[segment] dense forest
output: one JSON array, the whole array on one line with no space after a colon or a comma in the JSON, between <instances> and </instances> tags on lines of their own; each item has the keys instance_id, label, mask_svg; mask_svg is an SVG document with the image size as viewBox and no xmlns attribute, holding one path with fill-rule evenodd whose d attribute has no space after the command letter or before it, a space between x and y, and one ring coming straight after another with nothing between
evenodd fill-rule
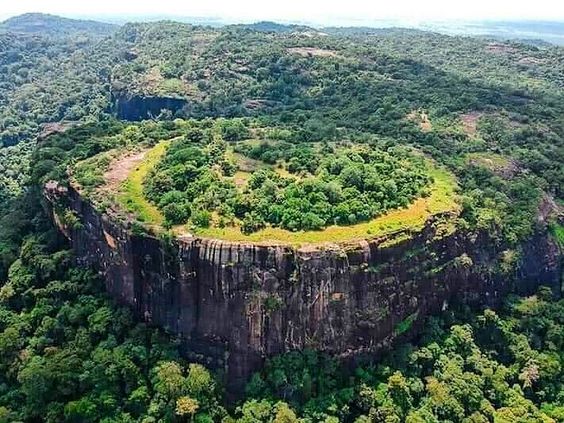
<instances>
[{"instance_id":1,"label":"dense forest","mask_svg":"<svg viewBox=\"0 0 564 423\"><path fill-rule=\"evenodd\" d=\"M66 180L68 167L119 146L153 146L163 140L176 139L145 183L145 195L159 207L170 225L190 221L204 227L221 207L226 218L237 217L249 233L267 224L297 230L360 222L424 195L429 181L420 153L457 176L463 211L456 225L469 232L487 231L500 248L518 252L520 243L546 222L564 249L563 220L547 215L562 213L564 177L564 50L560 47L493 41L405 30L343 31L267 25L208 28L170 22L128 24L121 27L32 15L0 25L0 422L186 422L501 422L564 421L564 301L545 288L532 297L509 297L501 310L471 310L457 305L428 321L423 334L411 343L398 345L380 359L351 366L314 351L288 353L268 360L263 370L252 377L236 402L227 403L220 374L180 357L177 341L161 331L136 322L130 310L118 306L104 293L103 281L91 270L75 266L71 250L46 217L41 200L41 185L50 179ZM235 173L234 154L271 166L254 173L242 193L224 179ZM79 177L95 186L100 170L96 162ZM247 142L256 128L277 128L260 142ZM147 121L136 126L116 119L132 113ZM139 107L143 99L155 99L155 107ZM411 163L407 170L398 169L398 161Z\"/></svg>"},{"instance_id":2,"label":"dense forest","mask_svg":"<svg viewBox=\"0 0 564 423\"><path fill-rule=\"evenodd\" d=\"M213 421L236 422L437 422L441 421L466 422L564 421L564 334L564 300L555 300L549 290L543 289L534 297L509 299L501 312L487 310L476 315L465 309L446 313L427 322L426 330L417 344L399 345L376 365L359 365L352 369L339 365L335 359L312 351L289 353L269 360L263 371L254 375L247 385L244 398L238 405L224 408L221 385L204 366L186 362L179 357L174 341L159 332L136 323L128 310L116 307L104 294L101 281L88 270L72 267L71 252L58 246L53 230L38 223L35 235L27 238L16 261L10 267L8 280L0 290L0 421L93 422Z\"/></svg>"},{"instance_id":3,"label":"dense forest","mask_svg":"<svg viewBox=\"0 0 564 423\"><path fill-rule=\"evenodd\" d=\"M212 213L217 213L225 226L235 219L240 220L244 232L252 232L263 227L267 224L294 231L320 229L331 224L349 225L375 217L389 210L408 205L429 183L422 157L418 160L406 150L378 147L376 141L362 145L332 145L314 146L302 143L269 143L265 141L253 147L246 142L232 147L226 139L233 141L244 138L249 129L240 121L219 121L215 128L189 128L187 136L173 143L155 169L147 175L145 185L148 198L157 203L169 224L185 223L192 216L193 224L208 225ZM246 161L248 173L239 172L238 157L230 153L233 149L240 154L239 161ZM286 137L289 141L296 136L288 133Z\"/></svg>"}]
</instances>

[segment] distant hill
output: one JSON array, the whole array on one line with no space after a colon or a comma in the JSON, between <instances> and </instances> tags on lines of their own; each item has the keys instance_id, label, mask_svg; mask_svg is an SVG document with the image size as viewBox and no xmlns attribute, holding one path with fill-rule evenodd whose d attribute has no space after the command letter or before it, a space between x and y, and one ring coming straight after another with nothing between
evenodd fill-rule
<instances>
[{"instance_id":1,"label":"distant hill","mask_svg":"<svg viewBox=\"0 0 564 423\"><path fill-rule=\"evenodd\" d=\"M539 44L539 40L560 46L564 45L564 22L552 21L466 21L436 22L430 21L420 25L420 29L439 32L451 35L466 35L493 38L503 40L512 40L523 41L529 44L541 45L546 46L546 44Z\"/></svg>"},{"instance_id":2,"label":"distant hill","mask_svg":"<svg viewBox=\"0 0 564 423\"><path fill-rule=\"evenodd\" d=\"M318 31L310 27L304 25L292 24L282 24L274 22L268 21L263 21L250 24L246 24L232 25L235 27L244 28L260 32L278 33L299 32L316 32Z\"/></svg>"},{"instance_id":3,"label":"distant hill","mask_svg":"<svg viewBox=\"0 0 564 423\"><path fill-rule=\"evenodd\" d=\"M353 26L349 27L325 27L321 28L322 33L338 36L378 36L395 37L405 35L412 35L425 34L425 31L413 28L401 27L358 27Z\"/></svg>"},{"instance_id":4,"label":"distant hill","mask_svg":"<svg viewBox=\"0 0 564 423\"><path fill-rule=\"evenodd\" d=\"M105 36L115 31L118 27L117 25L88 20L81 20L65 18L48 14L34 13L29 13L10 18L0 24L0 31L5 31L56 36L71 35L77 33L84 33L94 36Z\"/></svg>"}]
</instances>

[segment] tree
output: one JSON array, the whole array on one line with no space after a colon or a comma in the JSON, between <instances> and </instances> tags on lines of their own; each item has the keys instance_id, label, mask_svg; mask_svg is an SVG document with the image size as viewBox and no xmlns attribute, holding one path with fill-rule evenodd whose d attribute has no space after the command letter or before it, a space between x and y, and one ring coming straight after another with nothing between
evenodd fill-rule
<instances>
[{"instance_id":1,"label":"tree","mask_svg":"<svg viewBox=\"0 0 564 423\"><path fill-rule=\"evenodd\" d=\"M190 415L191 421L193 421L194 415L199 408L199 402L196 400L187 396L181 396L176 401L176 409L175 411L176 415L181 416Z\"/></svg>"}]
</instances>

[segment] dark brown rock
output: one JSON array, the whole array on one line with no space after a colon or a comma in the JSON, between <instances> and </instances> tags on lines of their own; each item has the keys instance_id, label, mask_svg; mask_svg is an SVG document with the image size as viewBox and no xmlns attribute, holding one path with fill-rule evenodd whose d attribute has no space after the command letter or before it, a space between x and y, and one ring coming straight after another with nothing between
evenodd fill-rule
<instances>
[{"instance_id":1,"label":"dark brown rock","mask_svg":"<svg viewBox=\"0 0 564 423\"><path fill-rule=\"evenodd\" d=\"M170 111L172 115L181 111L189 103L185 99L173 97L135 95L131 95L118 93L112 95L113 105L116 116L120 119L131 121L136 121L155 118L159 116L163 110Z\"/></svg>"},{"instance_id":2,"label":"dark brown rock","mask_svg":"<svg viewBox=\"0 0 564 423\"><path fill-rule=\"evenodd\" d=\"M81 225L75 228L61 227L71 241L80 264L95 266L106 279L108 292L117 300L132 307L141 319L164 328L182 339L188 357L225 369L231 387L237 389L267 356L295 349L314 348L343 357L351 357L380 350L396 338L414 333L425 317L446 307L454 301L483 306L496 306L508 292L531 293L542 283L561 293L562 259L558 247L545 233L539 233L523 245L521 265L508 274L500 270L500 259L505 253L494 246L485 233L473 238L461 233L439 237L431 220L422 232L414 234L407 240L385 247L386 238L340 245L326 245L297 249L283 245L268 246L185 237L166 242L150 235L134 235L122 224L97 211L72 188L65 191L54 185L46 187L46 196L51 204L63 201L80 217Z\"/></svg>"}]
</instances>

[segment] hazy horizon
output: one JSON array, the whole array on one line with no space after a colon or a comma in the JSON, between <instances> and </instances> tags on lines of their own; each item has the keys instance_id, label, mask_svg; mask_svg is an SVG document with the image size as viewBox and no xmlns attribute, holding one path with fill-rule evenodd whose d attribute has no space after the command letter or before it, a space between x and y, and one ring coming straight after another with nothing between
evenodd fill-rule
<instances>
[{"instance_id":1,"label":"hazy horizon","mask_svg":"<svg viewBox=\"0 0 564 423\"><path fill-rule=\"evenodd\" d=\"M272 4L251 0L232 2L225 0L210 0L204 3L188 4L180 0L167 0L159 2L140 0L133 5L107 0L102 0L92 3L79 3L67 0L45 2L40 0L20 0L19 2L3 5L0 14L0 20L26 13L45 13L74 18L86 18L110 21L141 20L161 18L174 19L194 19L213 20L226 23L247 23L261 21L274 21L284 23L299 23L322 26L338 25L343 26L365 26L380 22L389 22L409 26L419 26L429 21L453 23L460 22L494 22L525 21L564 22L564 3L558 5L553 1L539 0L534 3L522 2L477 0L467 4L458 4L452 8L452 3L441 0L414 1L410 0L402 0L381 4L368 4L364 1L356 0L323 2L319 0L300 2L293 0Z\"/></svg>"}]
</instances>

